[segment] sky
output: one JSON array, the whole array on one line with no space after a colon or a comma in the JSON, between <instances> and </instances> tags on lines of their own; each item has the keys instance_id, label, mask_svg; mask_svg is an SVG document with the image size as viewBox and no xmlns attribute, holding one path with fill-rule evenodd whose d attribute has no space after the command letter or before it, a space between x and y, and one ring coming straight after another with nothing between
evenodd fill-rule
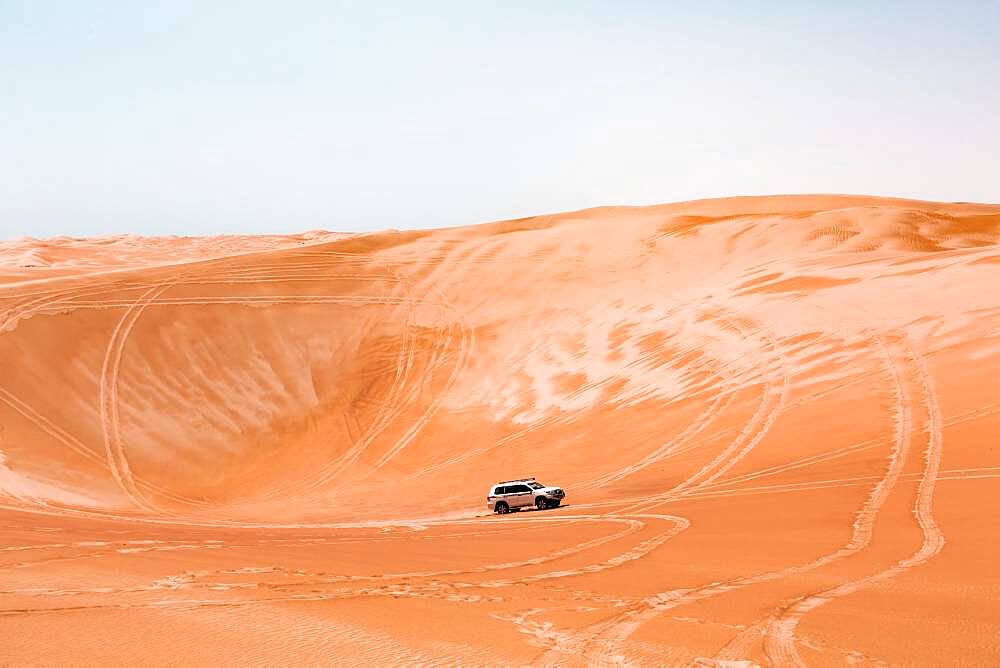
<instances>
[{"instance_id":1,"label":"sky","mask_svg":"<svg viewBox=\"0 0 1000 668\"><path fill-rule=\"evenodd\" d=\"M334 0L148 1L0 0L0 237L115 234L192 235L293 232L317 229L357 231L461 225L610 204L648 204L729 195L831 192L901 196L934 200L1000 202L1000 2L641 1L345 2Z\"/></svg>"}]
</instances>

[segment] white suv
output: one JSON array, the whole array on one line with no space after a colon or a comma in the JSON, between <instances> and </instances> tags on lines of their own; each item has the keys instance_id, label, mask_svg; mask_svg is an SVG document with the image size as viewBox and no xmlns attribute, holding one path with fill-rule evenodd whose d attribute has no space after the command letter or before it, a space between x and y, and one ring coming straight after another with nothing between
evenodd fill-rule
<instances>
[{"instance_id":1,"label":"white suv","mask_svg":"<svg viewBox=\"0 0 1000 668\"><path fill-rule=\"evenodd\" d=\"M513 480L503 481L493 486L488 493L487 500L489 510L499 514L503 514L521 509L532 505L539 510L558 507L565 496L564 491L560 488L546 486L539 483L532 477Z\"/></svg>"}]
</instances>

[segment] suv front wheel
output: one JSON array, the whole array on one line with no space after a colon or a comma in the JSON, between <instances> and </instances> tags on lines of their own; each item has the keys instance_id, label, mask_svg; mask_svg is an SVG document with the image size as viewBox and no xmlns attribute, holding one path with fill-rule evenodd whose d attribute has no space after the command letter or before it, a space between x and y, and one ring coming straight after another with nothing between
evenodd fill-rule
<instances>
[{"instance_id":1,"label":"suv front wheel","mask_svg":"<svg viewBox=\"0 0 1000 668\"><path fill-rule=\"evenodd\" d=\"M545 497L540 496L536 498L535 505L538 510L543 510L549 507L549 503Z\"/></svg>"}]
</instances>

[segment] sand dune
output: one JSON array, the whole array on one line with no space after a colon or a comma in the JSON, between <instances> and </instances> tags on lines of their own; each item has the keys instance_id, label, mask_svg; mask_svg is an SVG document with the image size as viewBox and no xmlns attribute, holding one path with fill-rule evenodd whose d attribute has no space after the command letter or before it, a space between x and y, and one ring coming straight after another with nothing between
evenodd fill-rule
<instances>
[{"instance_id":1,"label":"sand dune","mask_svg":"<svg viewBox=\"0 0 1000 668\"><path fill-rule=\"evenodd\" d=\"M1000 206L830 195L736 198L644 207L611 207L447 230L205 239L21 239L0 244L0 614L3 663L243 663L650 665L994 664L1000 661L999 563L1000 423ZM485 514L488 485L524 473L568 490L564 508L496 516Z\"/></svg>"}]
</instances>

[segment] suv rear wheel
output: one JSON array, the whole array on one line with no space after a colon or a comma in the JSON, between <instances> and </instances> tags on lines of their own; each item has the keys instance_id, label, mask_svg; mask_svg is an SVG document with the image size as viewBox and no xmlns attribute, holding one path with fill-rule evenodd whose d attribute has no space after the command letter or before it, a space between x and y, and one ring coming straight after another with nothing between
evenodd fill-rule
<instances>
[{"instance_id":1,"label":"suv rear wheel","mask_svg":"<svg viewBox=\"0 0 1000 668\"><path fill-rule=\"evenodd\" d=\"M496 503L495 508L495 512L498 514L507 514L509 511L509 505L505 502L501 501Z\"/></svg>"}]
</instances>

